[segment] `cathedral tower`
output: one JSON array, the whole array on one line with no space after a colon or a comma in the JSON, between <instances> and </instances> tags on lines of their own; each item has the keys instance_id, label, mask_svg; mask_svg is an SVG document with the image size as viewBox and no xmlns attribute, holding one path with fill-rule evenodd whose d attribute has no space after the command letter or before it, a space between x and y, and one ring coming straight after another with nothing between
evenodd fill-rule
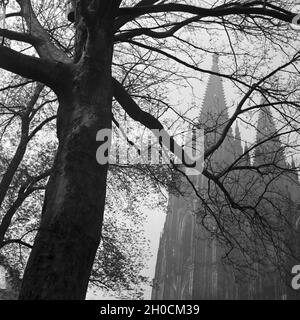
<instances>
[{"instance_id":1,"label":"cathedral tower","mask_svg":"<svg viewBox=\"0 0 300 320\"><path fill-rule=\"evenodd\" d=\"M195 194L191 186L185 183L184 195L178 195L170 194L167 215L163 232L160 241L156 267L155 277L153 284L152 299L177 299L181 300L194 299L220 299L231 298L234 294L228 285L225 291L225 280L224 271L220 261L222 252L215 239L211 238L210 234L198 223L195 214L201 205L200 200ZM208 82L202 109L199 119L199 126L205 130L205 146L206 150L221 136L229 118L221 78L216 75L211 75ZM220 171L226 163L233 160L235 156L233 151L235 147L238 154L242 149L240 135L234 139L231 128L224 142L207 163L211 170ZM214 55L212 69L213 73L219 73L218 57ZM198 190L203 189L207 183L206 179L201 175L197 183ZM206 223L212 227L213 222L207 219ZM236 132L240 133L237 126Z\"/></svg>"}]
</instances>

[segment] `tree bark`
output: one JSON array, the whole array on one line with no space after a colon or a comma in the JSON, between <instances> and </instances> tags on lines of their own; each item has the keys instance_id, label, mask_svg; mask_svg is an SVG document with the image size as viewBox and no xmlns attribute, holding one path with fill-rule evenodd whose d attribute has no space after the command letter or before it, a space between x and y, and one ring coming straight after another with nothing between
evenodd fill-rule
<instances>
[{"instance_id":1,"label":"tree bark","mask_svg":"<svg viewBox=\"0 0 300 320\"><path fill-rule=\"evenodd\" d=\"M106 190L106 182L108 165L99 165L96 160L96 152L99 145L96 141L96 134L101 129L110 129L112 114L112 88L111 75L112 43L111 26L107 26L102 22L101 26L94 29L94 33L89 35L85 52L79 62L75 65L70 66L70 75L66 81L66 86L58 91L59 106L57 123L59 144L53 171L47 186L40 227L36 237L32 251L26 267L19 299L84 299L86 294L89 279L95 255L100 241Z\"/></svg>"}]
</instances>

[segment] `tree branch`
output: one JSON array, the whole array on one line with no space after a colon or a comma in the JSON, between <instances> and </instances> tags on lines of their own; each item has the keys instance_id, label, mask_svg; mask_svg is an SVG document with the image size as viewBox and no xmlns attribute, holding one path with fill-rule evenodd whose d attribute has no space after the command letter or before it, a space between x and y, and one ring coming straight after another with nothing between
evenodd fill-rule
<instances>
[{"instance_id":1,"label":"tree branch","mask_svg":"<svg viewBox=\"0 0 300 320\"><path fill-rule=\"evenodd\" d=\"M139 122L146 127L151 130L164 130L167 135L168 135L160 121L149 113L142 110L131 97L127 92L123 86L117 80L113 78L113 94L115 98L118 102L124 109L129 116L134 120ZM192 165L194 163L186 153L185 153L183 147L179 146L172 136L169 136L170 146L165 146L171 152L180 159L184 159L187 166Z\"/></svg>"},{"instance_id":2,"label":"tree branch","mask_svg":"<svg viewBox=\"0 0 300 320\"><path fill-rule=\"evenodd\" d=\"M10 40L14 40L22 42L28 43L34 46L38 44L39 40L39 39L28 33L24 33L12 31L7 29L0 29L0 36L10 39Z\"/></svg>"},{"instance_id":3,"label":"tree branch","mask_svg":"<svg viewBox=\"0 0 300 320\"><path fill-rule=\"evenodd\" d=\"M114 26L114 30L117 31L119 29L130 20L133 19L134 19L134 17L130 17L132 18L128 20L128 17L124 16L126 17L122 16L124 17L118 17L115 22ZM153 5L159 1L160 0L142 0L134 7L138 7L147 6Z\"/></svg>"},{"instance_id":4,"label":"tree branch","mask_svg":"<svg viewBox=\"0 0 300 320\"><path fill-rule=\"evenodd\" d=\"M152 30L149 28L141 28L122 33L119 35L115 36L115 40L118 41L123 41L135 37L143 35L149 36L153 38L166 38L171 36L176 32L185 26L191 23L199 20L199 19L198 15L194 17L190 18L176 24L171 28L165 31L161 32L156 32Z\"/></svg>"},{"instance_id":5,"label":"tree branch","mask_svg":"<svg viewBox=\"0 0 300 320\"><path fill-rule=\"evenodd\" d=\"M55 62L45 59L38 58L19 53L9 48L0 45L0 67L8 71L19 75L25 78L31 79L36 81L41 82L53 89L63 80L60 78L63 73L62 69L63 63Z\"/></svg>"},{"instance_id":6,"label":"tree branch","mask_svg":"<svg viewBox=\"0 0 300 320\"><path fill-rule=\"evenodd\" d=\"M57 115L53 115L55 116L52 116L46 119L39 124L30 134L28 138L28 140L31 140L37 132L41 130L43 127L44 126L48 123L56 119L57 117Z\"/></svg>"},{"instance_id":7,"label":"tree branch","mask_svg":"<svg viewBox=\"0 0 300 320\"><path fill-rule=\"evenodd\" d=\"M34 44L34 46L39 56L46 59L69 63L71 60L65 53L54 45L51 41L51 39L48 33L42 26L38 20L35 14L31 5L31 0L17 0L17 1L21 8L21 12L31 33L35 38L40 40Z\"/></svg>"},{"instance_id":8,"label":"tree branch","mask_svg":"<svg viewBox=\"0 0 300 320\"><path fill-rule=\"evenodd\" d=\"M33 247L33 246L19 239L11 239L3 241L0 245L0 249L7 245L12 244L18 244L23 246L27 246L25 247L32 249Z\"/></svg>"},{"instance_id":9,"label":"tree branch","mask_svg":"<svg viewBox=\"0 0 300 320\"><path fill-rule=\"evenodd\" d=\"M119 12L120 16L132 16L137 17L145 14L158 13L173 13L177 12L184 13L188 13L196 15L200 18L207 17L223 17L229 15L245 15L258 14L267 17L275 18L284 21L291 23L296 14L283 10L279 7L273 5L271 9L260 7L263 2L255 1L256 2L241 4L241 3L222 5L215 8L209 9L190 5L170 3L158 5L134 7L126 8L120 8Z\"/></svg>"}]
</instances>

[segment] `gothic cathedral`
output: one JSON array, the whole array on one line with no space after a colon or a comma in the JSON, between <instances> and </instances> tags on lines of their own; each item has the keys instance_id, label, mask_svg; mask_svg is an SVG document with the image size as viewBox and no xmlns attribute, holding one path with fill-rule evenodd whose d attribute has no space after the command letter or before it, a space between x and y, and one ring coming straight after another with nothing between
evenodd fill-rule
<instances>
[{"instance_id":1,"label":"gothic cathedral","mask_svg":"<svg viewBox=\"0 0 300 320\"><path fill-rule=\"evenodd\" d=\"M271 265L255 263L252 265L255 272L251 275L244 273L235 266L224 262L225 250L213 234L218 227L213 217L213 212L206 214L198 214L203 206L200 198L196 196L194 190L182 180L179 184L184 189L184 193L170 193L166 219L159 246L152 292L152 300L166 300L259 299L297 299L297 295L290 287L290 278L280 275L278 270ZM281 149L279 137L274 138L266 143L258 144L267 136L276 131L275 124L270 109L267 107L260 110L256 127L256 147L250 158L247 146L242 147L240 132L236 124L235 133L230 129L223 143L213 154L209 160L209 169L215 173L219 172L231 163L239 161L239 165L245 166L262 166L272 156L278 167L285 168L295 168L294 163L288 165L284 153ZM207 148L219 138L225 125L229 119L221 78L212 74L209 79L201 113L199 123L214 129L205 135L205 148ZM286 177L276 179L276 187L280 194L285 195L284 208L287 220L299 231L299 219L300 215L299 204L300 186L298 176L295 172ZM234 190L242 202L245 194L254 200L255 196L248 187L253 179L245 174L235 172L236 183L231 186L230 191ZM205 176L201 175L193 180L194 185L199 192L205 196L213 187ZM213 73L219 73L218 58L214 56L212 69ZM293 246L297 245L296 252L299 252L300 243L296 241L299 237L294 234L292 240ZM212 204L218 202L221 195L211 192ZM226 216L226 206L222 204L218 208L222 215ZM296 260L283 259L289 269ZM263 182L254 187L256 193L261 187ZM258 244L256 250L258 256L262 256ZM285 239L291 237L290 233L284 235ZM245 230L250 228L245 222ZM235 257L242 254L236 252Z\"/></svg>"}]
</instances>

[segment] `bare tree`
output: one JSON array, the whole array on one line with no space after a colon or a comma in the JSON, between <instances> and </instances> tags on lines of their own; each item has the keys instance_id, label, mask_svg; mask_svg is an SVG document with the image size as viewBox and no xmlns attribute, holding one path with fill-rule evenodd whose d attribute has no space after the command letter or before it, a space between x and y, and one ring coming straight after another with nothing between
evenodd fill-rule
<instances>
[{"instance_id":1,"label":"bare tree","mask_svg":"<svg viewBox=\"0 0 300 320\"><path fill-rule=\"evenodd\" d=\"M38 84L26 84L20 79L10 79L6 76L6 81L12 81L9 87L5 86L2 90L0 113L1 125L1 142L5 146L1 151L0 161L1 191L3 198L0 211L0 248L3 255L6 269L18 271L22 275L38 227L46 183L50 174L57 144L55 137L52 133L55 129L56 98L51 91ZM142 283L148 281L142 274L148 253L147 242L141 230L143 217L139 212L139 205L142 197L146 197L147 190L137 193L135 184L140 183L141 177L137 176L134 169L127 169L126 175L130 172L130 177L126 178L123 168L115 166L111 168L108 180L108 195L106 199L106 217L103 228L102 243L98 250L90 280L90 288L99 287L112 294L125 296L129 292L136 292L136 297L143 294ZM126 228L115 218L121 212ZM116 201L120 198L126 197L126 201ZM135 204L131 204L134 198Z\"/></svg>"},{"instance_id":2,"label":"bare tree","mask_svg":"<svg viewBox=\"0 0 300 320\"><path fill-rule=\"evenodd\" d=\"M26 27L19 25L10 30L6 29L0 30L0 35L12 41L22 43L23 48L29 45L31 49L25 54L2 44L0 48L0 67L8 71L44 84L52 89L57 96L59 106L57 114L57 133L59 144L54 165L47 187L40 226L25 272L19 299L84 299L96 251L100 242L106 191L106 184L108 165L98 165L95 157L98 144L95 138L98 131L102 129L110 129L112 120L112 103L113 97L128 115L150 129L162 129L163 125L155 116L143 110L130 95L118 79L118 71L112 78L113 54L124 54L128 46L141 48L197 71L202 71L187 49L177 56L168 51L176 41L179 50L186 39L177 39L175 33L185 29L196 39L197 30L206 27L213 32L216 24L243 36L264 37L280 45L286 35L286 23L290 23L296 15L290 11L290 5L267 3L263 1L226 1L219 5L199 6L192 1L160 1L154 0L130 1L112 0L90 1L74 1L74 37L69 30L70 39L64 35L58 42L59 27L49 30L40 1L16 0L21 10L8 12L7 18L21 17ZM242 81L243 70L238 69L229 75L222 75L249 89L236 109L235 116L238 116L245 101L257 90L262 90L262 85L269 77L263 76L249 84L246 75ZM205 170L204 175L211 179L225 192L218 179L209 170ZM207 158L224 142L222 136L217 143L205 153ZM55 21L64 29L63 25L67 22L58 17ZM231 126L235 118L233 117L227 127ZM210 50L203 46L198 50ZM58 9L61 4L54 2ZM197 46L197 42L187 47ZM73 39L74 49L70 44ZM40 13L40 20L36 17Z\"/></svg>"}]
</instances>

